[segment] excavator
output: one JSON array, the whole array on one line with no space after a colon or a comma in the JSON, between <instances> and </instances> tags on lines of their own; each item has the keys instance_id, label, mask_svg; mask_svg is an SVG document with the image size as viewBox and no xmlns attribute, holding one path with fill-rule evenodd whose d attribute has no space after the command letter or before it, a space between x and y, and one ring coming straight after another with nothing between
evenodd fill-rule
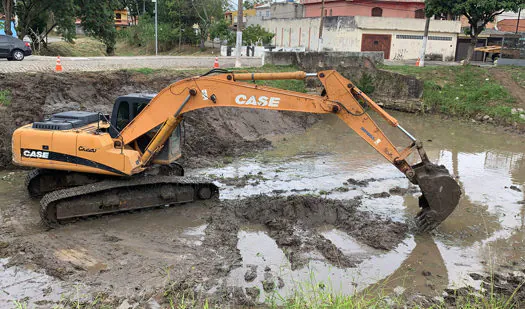
<instances>
[{"instance_id":1,"label":"excavator","mask_svg":"<svg viewBox=\"0 0 525 309\"><path fill-rule=\"evenodd\" d=\"M27 189L31 197L40 198L40 216L45 225L55 227L61 223L83 217L218 198L218 187L205 179L184 176L184 168L176 162L181 156L181 124L184 114L197 109L223 107L233 107L336 115L412 182L420 187L422 194L419 198L420 211L416 217L417 228L423 232L432 230L448 217L457 206L461 195L460 187L445 167L431 163L420 142L353 83L334 70L327 70L316 73L297 72L255 73L234 72L222 69L213 69L206 74L177 81L156 94L133 94L120 97L115 102L111 116L96 112L74 111L57 113L42 121L25 125L14 131L12 138L12 159L15 165L35 168L29 173L26 181ZM255 81L292 79L302 80L317 77L324 89L320 95L301 93L264 86ZM407 147L396 148L366 111L374 111L389 124L399 129L410 141ZM411 166L406 159L414 153L419 163Z\"/></svg>"}]
</instances>

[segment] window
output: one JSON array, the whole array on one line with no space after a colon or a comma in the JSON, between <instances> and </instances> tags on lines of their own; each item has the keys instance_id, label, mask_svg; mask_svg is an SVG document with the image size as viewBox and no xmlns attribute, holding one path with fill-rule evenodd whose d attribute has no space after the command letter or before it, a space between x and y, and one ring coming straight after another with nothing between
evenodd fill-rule
<instances>
[{"instance_id":1,"label":"window","mask_svg":"<svg viewBox=\"0 0 525 309\"><path fill-rule=\"evenodd\" d=\"M378 7L374 7L372 10L372 16L377 17L382 17L383 10L382 9Z\"/></svg>"},{"instance_id":2,"label":"window","mask_svg":"<svg viewBox=\"0 0 525 309\"><path fill-rule=\"evenodd\" d=\"M333 13L331 8L330 11L330 16L332 16L332 12Z\"/></svg>"},{"instance_id":3,"label":"window","mask_svg":"<svg viewBox=\"0 0 525 309\"><path fill-rule=\"evenodd\" d=\"M122 101L119 105L117 115L116 126L118 131L120 132L129 122L130 121L129 116L129 106L128 102Z\"/></svg>"},{"instance_id":4,"label":"window","mask_svg":"<svg viewBox=\"0 0 525 309\"><path fill-rule=\"evenodd\" d=\"M116 13L116 19L119 20L122 18L121 13Z\"/></svg>"},{"instance_id":5,"label":"window","mask_svg":"<svg viewBox=\"0 0 525 309\"><path fill-rule=\"evenodd\" d=\"M324 16L327 16L327 9L325 9L324 12Z\"/></svg>"},{"instance_id":6,"label":"window","mask_svg":"<svg viewBox=\"0 0 525 309\"><path fill-rule=\"evenodd\" d=\"M425 14L424 9L419 9L415 11L415 18L418 19L423 19L425 18Z\"/></svg>"}]
</instances>

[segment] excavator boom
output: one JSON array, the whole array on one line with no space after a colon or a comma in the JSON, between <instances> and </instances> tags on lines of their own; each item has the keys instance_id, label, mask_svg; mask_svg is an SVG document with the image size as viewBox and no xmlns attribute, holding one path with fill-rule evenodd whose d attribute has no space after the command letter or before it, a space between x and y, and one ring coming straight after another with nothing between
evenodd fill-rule
<instances>
[{"instance_id":1,"label":"excavator boom","mask_svg":"<svg viewBox=\"0 0 525 309\"><path fill-rule=\"evenodd\" d=\"M196 109L220 107L232 107L301 112L323 114L335 114L372 147L402 172L413 183L419 185L423 194L420 200L421 211L418 215L417 222L422 230L431 230L450 215L457 205L461 194L459 186L444 167L435 165L428 160L421 143L401 126L397 120L386 112L351 82L335 71L329 70L316 73L295 72L277 73L240 73L221 70L213 70L205 75L182 80L172 84L153 97L146 107L112 138L106 134L100 134L96 142L104 146L98 156L92 153L92 160L97 160L97 166L91 172L100 166L106 166L105 173L113 172L117 175L140 175L149 170L152 162L163 148L181 121L184 114ZM261 80L303 79L317 77L324 87L324 95L317 95L300 93L258 85L255 81ZM392 126L396 127L407 136L410 141L409 145L400 151L387 137L366 111L367 106ZM199 182L192 196L213 196L207 192L215 192L215 188ZM142 151L137 146L137 142L155 127L160 128ZM415 165L408 164L407 158L414 152L419 154L421 161ZM17 164L34 166L35 160L23 160L15 155L14 160ZM85 169L67 167L68 170L85 172ZM165 180L165 186L170 186L173 182ZM205 194L197 193L205 187ZM14 149L13 153L20 154L20 150ZM90 192L90 196L95 196L97 192Z\"/></svg>"}]
</instances>

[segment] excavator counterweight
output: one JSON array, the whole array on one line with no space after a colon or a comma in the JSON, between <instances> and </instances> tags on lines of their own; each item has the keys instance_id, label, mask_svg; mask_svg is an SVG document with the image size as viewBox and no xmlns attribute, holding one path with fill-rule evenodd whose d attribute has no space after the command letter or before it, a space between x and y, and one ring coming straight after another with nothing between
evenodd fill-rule
<instances>
[{"instance_id":1,"label":"excavator counterweight","mask_svg":"<svg viewBox=\"0 0 525 309\"><path fill-rule=\"evenodd\" d=\"M336 115L372 147L397 168L412 182L421 188L420 207L416 222L423 232L433 229L449 216L457 206L461 193L460 188L445 167L433 164L428 160L421 143L378 105L351 82L335 71L329 70L316 73L295 72L275 73L240 73L215 69L201 76L189 78L173 83L157 94L135 94L119 97L115 103L111 118L99 113L79 112L59 113L44 121L25 125L13 133L13 163L39 169L29 174L27 184L31 197L41 196L41 218L49 225L73 218L208 199L218 197L218 187L204 180L185 177L183 168L176 162L181 156L181 122L185 113L201 108L231 107L299 112ZM256 80L300 79L318 78L324 88L323 95L307 94L258 85ZM400 152L367 113L366 107L380 116L390 125L397 128L411 140L409 145ZM413 166L406 159L415 152L419 154L421 161Z\"/></svg>"}]
</instances>

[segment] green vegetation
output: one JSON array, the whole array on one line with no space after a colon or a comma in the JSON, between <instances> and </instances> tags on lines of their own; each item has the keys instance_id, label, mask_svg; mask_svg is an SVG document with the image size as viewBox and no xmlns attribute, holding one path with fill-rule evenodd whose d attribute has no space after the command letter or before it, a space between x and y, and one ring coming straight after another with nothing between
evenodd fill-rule
<instances>
[{"instance_id":1,"label":"green vegetation","mask_svg":"<svg viewBox=\"0 0 525 309\"><path fill-rule=\"evenodd\" d=\"M3 106L9 106L11 103L11 92L8 90L0 90L0 105Z\"/></svg>"},{"instance_id":2,"label":"green vegetation","mask_svg":"<svg viewBox=\"0 0 525 309\"><path fill-rule=\"evenodd\" d=\"M159 71L156 70L151 68L138 68L136 69L129 69L129 71L140 73L145 75L149 75Z\"/></svg>"},{"instance_id":3,"label":"green vegetation","mask_svg":"<svg viewBox=\"0 0 525 309\"><path fill-rule=\"evenodd\" d=\"M368 95L372 95L375 90L374 81L371 75L366 73L364 71L358 83L357 87L362 91Z\"/></svg>"},{"instance_id":4,"label":"green vegetation","mask_svg":"<svg viewBox=\"0 0 525 309\"><path fill-rule=\"evenodd\" d=\"M513 115L511 109L519 106L517 100L510 95L509 91L498 82L492 75L489 68L485 68L470 66L425 67L421 68L413 66L384 66L383 69L409 75L413 75L424 80L424 87L423 102L433 110L441 113L463 117L475 118L481 116L487 115L499 122L510 123L515 122L523 122L518 115ZM515 68L513 75L516 79L523 78L525 68Z\"/></svg>"},{"instance_id":5,"label":"green vegetation","mask_svg":"<svg viewBox=\"0 0 525 309\"><path fill-rule=\"evenodd\" d=\"M250 25L243 30L243 44L248 45L257 45L261 46L264 45L269 44L275 35L263 28L259 25ZM232 41L228 43L233 43Z\"/></svg>"},{"instance_id":6,"label":"green vegetation","mask_svg":"<svg viewBox=\"0 0 525 309\"><path fill-rule=\"evenodd\" d=\"M63 41L59 42L53 42L48 44L46 48L41 50L40 53L41 55L52 56L75 57L87 57L106 56L106 46L101 42L92 38L88 37L79 38L72 42Z\"/></svg>"}]
</instances>

